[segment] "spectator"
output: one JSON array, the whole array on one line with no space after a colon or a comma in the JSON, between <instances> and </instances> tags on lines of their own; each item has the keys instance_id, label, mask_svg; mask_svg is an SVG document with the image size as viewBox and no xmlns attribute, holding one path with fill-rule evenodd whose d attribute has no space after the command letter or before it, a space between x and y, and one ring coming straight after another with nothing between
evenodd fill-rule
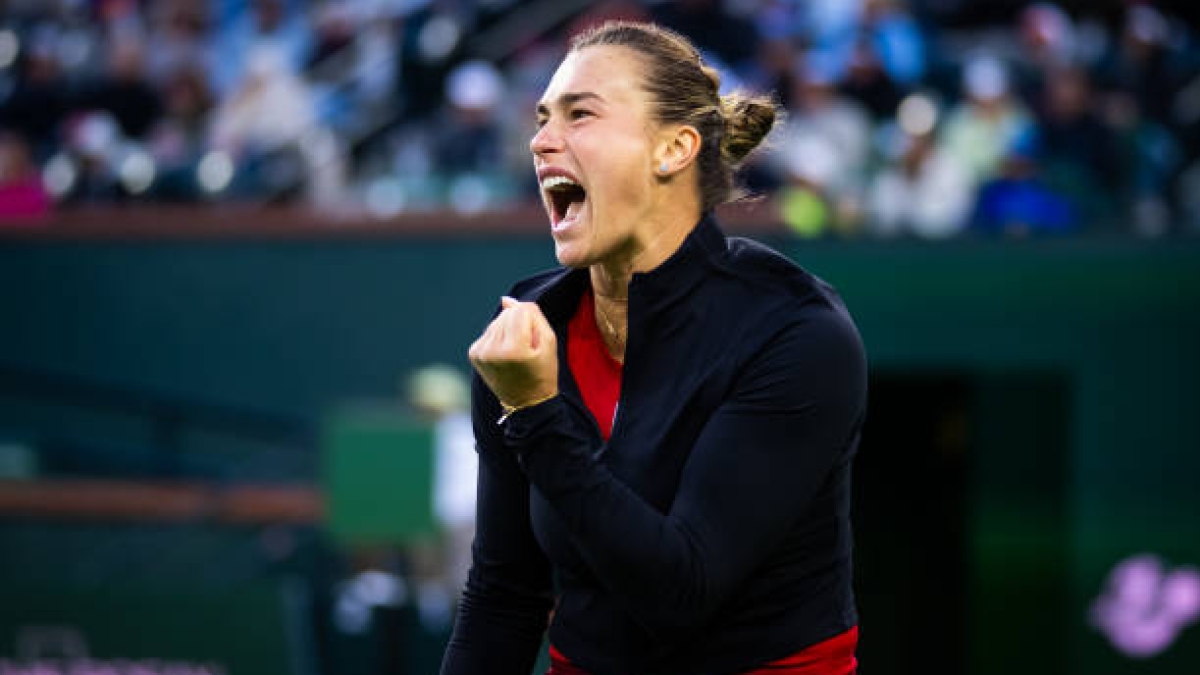
<instances>
[{"instance_id":1,"label":"spectator","mask_svg":"<svg viewBox=\"0 0 1200 675\"><path fill-rule=\"evenodd\" d=\"M215 86L222 95L229 92L244 80L244 70L249 67L254 55L268 48L277 53L281 67L296 76L308 61L311 47L311 33L306 18L283 0L253 0L249 4L235 3L241 9L229 22L219 29L214 47L218 56L215 65Z\"/></svg>"},{"instance_id":2,"label":"spectator","mask_svg":"<svg viewBox=\"0 0 1200 675\"><path fill-rule=\"evenodd\" d=\"M1102 108L1105 122L1115 133L1121 147L1121 159L1134 232L1156 236L1167 230L1172 208L1178 208L1191 199L1185 190L1180 189L1181 203L1172 203L1172 182L1188 154L1195 158L1200 137L1196 132L1200 111L1181 117L1179 113L1187 109L1200 110L1196 105L1179 105L1179 93L1184 73L1195 71L1195 66L1180 65L1169 41L1171 25L1158 10L1148 5L1136 5L1128 8L1119 40L1098 66L1100 86L1106 91Z\"/></svg>"},{"instance_id":3,"label":"spectator","mask_svg":"<svg viewBox=\"0 0 1200 675\"><path fill-rule=\"evenodd\" d=\"M18 74L12 90L6 98L0 99L0 125L19 134L30 143L33 156L41 161L53 154L60 140L60 127L68 112L70 103L66 82L56 50L54 31L48 26L41 26L32 31L29 47L22 60L18 62Z\"/></svg>"},{"instance_id":4,"label":"spectator","mask_svg":"<svg viewBox=\"0 0 1200 675\"><path fill-rule=\"evenodd\" d=\"M1071 198L1090 221L1111 216L1113 204L1111 197L1124 187L1119 179L1121 174L1115 141L1111 132L1098 116L1089 78L1085 70L1078 67L1059 67L1048 72L1041 100L1037 108L1037 120L1041 153L1042 177L1060 193Z\"/></svg>"},{"instance_id":5,"label":"spectator","mask_svg":"<svg viewBox=\"0 0 1200 675\"><path fill-rule=\"evenodd\" d=\"M399 94L399 106L407 120L425 122L440 111L445 79L462 52L462 38L467 27L452 3L441 0L432 2L406 16L402 24L400 46L397 58L400 64L395 70L398 80L396 89Z\"/></svg>"},{"instance_id":6,"label":"spectator","mask_svg":"<svg viewBox=\"0 0 1200 675\"><path fill-rule=\"evenodd\" d=\"M868 200L869 222L873 233L884 236L911 234L930 239L942 239L958 234L966 226L974 195L973 187L966 171L952 156L939 147L930 120L928 129L899 132L897 147L898 157L875 176L870 187Z\"/></svg>"},{"instance_id":7,"label":"spectator","mask_svg":"<svg viewBox=\"0 0 1200 675\"><path fill-rule=\"evenodd\" d=\"M748 69L745 75L749 89L774 92L778 95L780 104L786 109L796 108L797 102L792 100L792 91L796 85L795 63L800 59L800 53L790 39L784 37L768 36L760 41L755 62L752 69Z\"/></svg>"},{"instance_id":8,"label":"spectator","mask_svg":"<svg viewBox=\"0 0 1200 675\"><path fill-rule=\"evenodd\" d=\"M1015 71L1015 88L1024 100L1037 101L1043 97L1043 90L1047 75L1071 66L1078 58L1076 44L1075 27L1069 15L1054 3L1037 3L1027 7L1020 13L1017 30L1019 51Z\"/></svg>"},{"instance_id":9,"label":"spectator","mask_svg":"<svg viewBox=\"0 0 1200 675\"><path fill-rule=\"evenodd\" d=\"M435 161L447 174L482 173L497 165L502 160L499 132L495 124L495 114L504 92L504 83L501 75L491 64L481 61L473 61L460 65L451 72L446 85L446 98L449 104L449 112L439 130L439 139L435 151Z\"/></svg>"},{"instance_id":10,"label":"spectator","mask_svg":"<svg viewBox=\"0 0 1200 675\"><path fill-rule=\"evenodd\" d=\"M1080 224L1078 211L1065 196L1056 192L1042 180L1038 173L1039 140L1035 129L1029 128L1015 138L1003 157L998 176L986 182L980 189L971 220L971 228L980 233L1022 237L1041 234L1065 234L1077 230Z\"/></svg>"},{"instance_id":11,"label":"spectator","mask_svg":"<svg viewBox=\"0 0 1200 675\"><path fill-rule=\"evenodd\" d=\"M434 149L435 163L449 181L447 199L452 208L472 213L502 202L514 189L494 168L503 165L505 159L502 131L497 122L497 108L504 94L505 84L499 71L489 63L482 61L471 61L457 66L446 81L446 93L449 109L444 122L439 128Z\"/></svg>"},{"instance_id":12,"label":"spectator","mask_svg":"<svg viewBox=\"0 0 1200 675\"><path fill-rule=\"evenodd\" d=\"M877 45L866 36L861 36L852 46L847 60L846 71L841 88L845 94L861 103L869 112L874 119L884 119L893 114L904 95L903 91L886 71Z\"/></svg>"},{"instance_id":13,"label":"spectator","mask_svg":"<svg viewBox=\"0 0 1200 675\"><path fill-rule=\"evenodd\" d=\"M817 185L830 200L840 221L853 220L853 214L859 210L861 184L870 149L871 121L863 107L836 90L834 65L818 55L810 54L800 67L791 96L793 106L777 139L772 157L773 164L781 174L793 180L802 176L806 182Z\"/></svg>"},{"instance_id":14,"label":"spectator","mask_svg":"<svg viewBox=\"0 0 1200 675\"><path fill-rule=\"evenodd\" d=\"M147 79L145 63L145 47L139 36L117 35L110 41L107 72L84 96L83 107L107 111L114 118L125 137L138 140L144 139L162 113L162 103L158 92Z\"/></svg>"},{"instance_id":15,"label":"spectator","mask_svg":"<svg viewBox=\"0 0 1200 675\"><path fill-rule=\"evenodd\" d=\"M901 0L854 0L847 2L814 2L806 12L811 50L832 65L836 80L840 82L844 93L861 102L877 119L891 115L907 89L915 85L925 72L924 39L918 26Z\"/></svg>"},{"instance_id":16,"label":"spectator","mask_svg":"<svg viewBox=\"0 0 1200 675\"><path fill-rule=\"evenodd\" d=\"M151 5L148 53L155 55L148 63L149 75L153 82L160 83L169 78L180 69L198 65L205 74L209 73L215 64L212 47L208 39L211 22L209 3L188 0L162 0ZM205 88L212 87L210 82Z\"/></svg>"},{"instance_id":17,"label":"spectator","mask_svg":"<svg viewBox=\"0 0 1200 675\"><path fill-rule=\"evenodd\" d=\"M863 10L863 30L867 36L880 68L889 80L901 88L911 87L921 79L925 70L925 53L924 39L918 26L902 0L866 0Z\"/></svg>"},{"instance_id":18,"label":"spectator","mask_svg":"<svg viewBox=\"0 0 1200 675\"><path fill-rule=\"evenodd\" d=\"M314 49L306 70L306 78L312 88L320 123L352 141L374 133L380 128L396 121L396 86L399 47L398 24L388 10L365 3L353 4L327 3L314 10Z\"/></svg>"},{"instance_id":19,"label":"spectator","mask_svg":"<svg viewBox=\"0 0 1200 675\"><path fill-rule=\"evenodd\" d=\"M306 66L307 80L312 89L317 107L317 115L321 122L335 129L348 131L359 125L358 110L353 89L357 75L355 67L360 58L356 45L356 32L359 28L348 6L340 4L328 3L317 9L314 14L314 44L310 58Z\"/></svg>"},{"instance_id":20,"label":"spectator","mask_svg":"<svg viewBox=\"0 0 1200 675\"><path fill-rule=\"evenodd\" d=\"M799 5L795 11L801 15L800 23L802 27L801 31L813 49L844 65L850 46L854 44L859 31L865 0L793 0L792 5Z\"/></svg>"},{"instance_id":21,"label":"spectator","mask_svg":"<svg viewBox=\"0 0 1200 675\"><path fill-rule=\"evenodd\" d=\"M741 16L731 13L720 0L675 0L652 7L653 20L690 38L703 53L739 72L751 66L757 50L757 37L754 24Z\"/></svg>"},{"instance_id":22,"label":"spectator","mask_svg":"<svg viewBox=\"0 0 1200 675\"><path fill-rule=\"evenodd\" d=\"M41 178L32 159L28 146L20 136L10 132L0 132L0 225L22 225L36 223L48 214L50 207L50 200L43 186Z\"/></svg>"},{"instance_id":23,"label":"spectator","mask_svg":"<svg viewBox=\"0 0 1200 675\"><path fill-rule=\"evenodd\" d=\"M942 132L941 142L945 151L966 168L973 183L984 181L996 175L1005 152L1031 124L1031 119L1023 104L1013 97L1010 90L1007 71L998 59L984 56L969 61L963 70L963 89L967 99L951 109Z\"/></svg>"},{"instance_id":24,"label":"spectator","mask_svg":"<svg viewBox=\"0 0 1200 675\"><path fill-rule=\"evenodd\" d=\"M209 88L206 72L197 64L181 66L164 81L165 114L148 136L148 150L158 167L159 177L154 193L161 198L175 200L190 200L199 197L198 187L195 177L195 169L207 149L208 137L208 121L214 104L213 95Z\"/></svg>"},{"instance_id":25,"label":"spectator","mask_svg":"<svg viewBox=\"0 0 1200 675\"><path fill-rule=\"evenodd\" d=\"M784 224L796 235L803 238L816 238L831 235L837 225L833 209L835 205L828 188L831 179L834 151L822 139L811 137L793 147L800 151L789 155L790 165L777 197Z\"/></svg>"},{"instance_id":26,"label":"spectator","mask_svg":"<svg viewBox=\"0 0 1200 675\"><path fill-rule=\"evenodd\" d=\"M119 125L109 113L102 111L88 111L74 116L65 126L66 143L65 151L53 159L72 167L69 181L65 181L55 198L70 203L110 202L120 200L125 196L119 181L117 160L125 141L122 137Z\"/></svg>"},{"instance_id":27,"label":"spectator","mask_svg":"<svg viewBox=\"0 0 1200 675\"><path fill-rule=\"evenodd\" d=\"M289 68L283 55L270 45L260 45L251 53L242 82L218 106L212 119L210 146L232 155L239 169L235 192L244 196L264 196L271 198L293 195L304 187L309 174L301 150L301 140L317 128L313 102L306 84Z\"/></svg>"},{"instance_id":28,"label":"spectator","mask_svg":"<svg viewBox=\"0 0 1200 675\"><path fill-rule=\"evenodd\" d=\"M1102 86L1118 99L1117 105L1133 106L1138 117L1169 127L1172 121L1171 108L1179 83L1167 44L1169 25L1163 15L1154 7L1138 4L1128 9L1120 37L1115 46L1105 57L1099 67Z\"/></svg>"}]
</instances>

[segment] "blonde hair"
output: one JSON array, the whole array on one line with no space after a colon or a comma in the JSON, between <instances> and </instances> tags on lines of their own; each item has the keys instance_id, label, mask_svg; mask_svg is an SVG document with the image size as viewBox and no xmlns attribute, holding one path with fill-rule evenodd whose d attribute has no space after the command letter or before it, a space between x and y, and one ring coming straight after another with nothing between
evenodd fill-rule
<instances>
[{"instance_id":1,"label":"blonde hair","mask_svg":"<svg viewBox=\"0 0 1200 675\"><path fill-rule=\"evenodd\" d=\"M638 53L645 65L643 88L650 96L652 113L658 123L678 123L694 127L701 135L702 143L698 158L699 186L705 211L745 196L735 183L736 172L746 158L762 141L773 127L779 112L779 105L769 96L738 93L719 94L720 74L713 68L704 64L697 49L683 35L654 24L623 21L609 21L574 36L571 42L571 52L600 45L629 47Z\"/></svg>"}]
</instances>

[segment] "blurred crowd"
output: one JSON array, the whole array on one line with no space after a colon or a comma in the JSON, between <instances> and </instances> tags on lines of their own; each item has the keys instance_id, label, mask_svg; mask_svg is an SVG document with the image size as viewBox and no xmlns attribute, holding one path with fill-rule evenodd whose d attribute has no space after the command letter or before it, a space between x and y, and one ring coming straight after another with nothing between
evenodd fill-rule
<instances>
[{"instance_id":1,"label":"blurred crowd","mask_svg":"<svg viewBox=\"0 0 1200 675\"><path fill-rule=\"evenodd\" d=\"M536 100L574 31L607 18L649 19L692 37L723 76L722 88L775 91L789 114L746 173L750 191L774 200L784 221L800 237L940 237L1112 231L1150 237L1200 231L1200 45L1191 22L1154 3L972 3L960 0L711 0L585 2L560 0L0 0L0 223L40 222L52 209L96 203L224 201L309 204L314 208L392 216L408 211L450 208L469 213L537 200L528 147Z\"/></svg>"}]
</instances>

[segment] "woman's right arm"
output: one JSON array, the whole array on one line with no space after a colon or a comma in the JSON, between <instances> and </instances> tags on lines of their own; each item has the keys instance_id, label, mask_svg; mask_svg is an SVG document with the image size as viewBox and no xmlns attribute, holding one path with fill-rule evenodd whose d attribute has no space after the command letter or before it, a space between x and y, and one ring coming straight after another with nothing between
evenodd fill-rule
<instances>
[{"instance_id":1,"label":"woman's right arm","mask_svg":"<svg viewBox=\"0 0 1200 675\"><path fill-rule=\"evenodd\" d=\"M476 533L473 548L473 564L459 608L454 631L444 656L440 675L529 675L535 663L549 619L553 598L550 566L533 535L529 513L529 485L513 454L504 447L501 428L496 423L502 412L498 401L476 373L472 385L472 415L477 447L480 457L478 487Z\"/></svg>"}]
</instances>

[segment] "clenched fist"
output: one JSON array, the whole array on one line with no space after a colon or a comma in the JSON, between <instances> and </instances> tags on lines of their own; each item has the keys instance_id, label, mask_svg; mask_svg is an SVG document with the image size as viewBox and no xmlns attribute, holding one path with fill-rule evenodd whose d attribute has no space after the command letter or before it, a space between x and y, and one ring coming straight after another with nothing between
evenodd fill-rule
<instances>
[{"instance_id":1,"label":"clenched fist","mask_svg":"<svg viewBox=\"0 0 1200 675\"><path fill-rule=\"evenodd\" d=\"M502 298L502 310L469 349L469 357L475 369L503 405L510 408L520 408L535 404L558 394L558 357L556 336L537 304L532 302L520 302L508 296Z\"/></svg>"}]
</instances>

